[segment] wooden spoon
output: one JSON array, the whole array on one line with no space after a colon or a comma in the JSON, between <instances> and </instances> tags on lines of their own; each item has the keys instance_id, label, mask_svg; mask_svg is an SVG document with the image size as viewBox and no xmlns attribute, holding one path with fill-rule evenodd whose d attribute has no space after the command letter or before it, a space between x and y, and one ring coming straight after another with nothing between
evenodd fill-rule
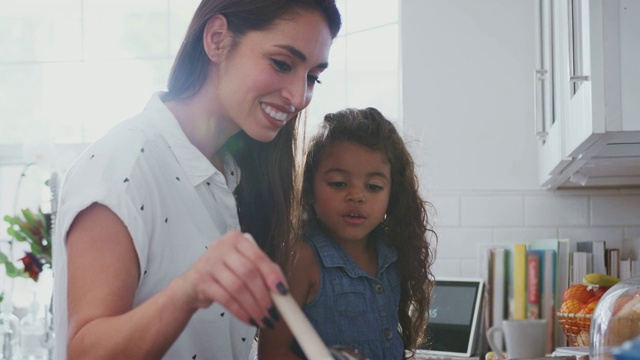
<instances>
[{"instance_id":1,"label":"wooden spoon","mask_svg":"<svg viewBox=\"0 0 640 360\"><path fill-rule=\"evenodd\" d=\"M272 300L294 336L298 342L304 353L309 360L332 360L334 359L329 350L304 314L301 309L293 298L290 293L283 295L276 292L271 293ZM250 234L244 232L243 236L258 246Z\"/></svg>"}]
</instances>

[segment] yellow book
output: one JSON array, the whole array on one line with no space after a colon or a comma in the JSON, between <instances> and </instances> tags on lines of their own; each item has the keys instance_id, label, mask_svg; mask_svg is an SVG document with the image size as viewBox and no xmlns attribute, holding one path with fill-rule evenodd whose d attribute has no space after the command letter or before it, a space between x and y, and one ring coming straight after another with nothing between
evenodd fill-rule
<instances>
[{"instance_id":1,"label":"yellow book","mask_svg":"<svg viewBox=\"0 0 640 360\"><path fill-rule=\"evenodd\" d=\"M513 291L513 310L512 315L513 319L519 320L527 318L527 292L526 288L527 282L526 266L527 262L527 245L523 243L513 245L513 277L512 281Z\"/></svg>"}]
</instances>

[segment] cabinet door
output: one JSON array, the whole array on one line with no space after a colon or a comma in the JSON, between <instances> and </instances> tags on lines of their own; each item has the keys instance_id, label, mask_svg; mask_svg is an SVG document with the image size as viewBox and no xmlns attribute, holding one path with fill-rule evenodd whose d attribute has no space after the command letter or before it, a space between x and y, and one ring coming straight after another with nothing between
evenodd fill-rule
<instances>
[{"instance_id":1,"label":"cabinet door","mask_svg":"<svg viewBox=\"0 0 640 360\"><path fill-rule=\"evenodd\" d=\"M537 110L542 104L547 108L536 114L537 124L542 124L540 156L540 178L542 186L554 186L552 179L562 172L567 172L570 164L575 163L586 150L595 143L605 130L603 121L593 121L604 119L603 52L603 13L601 0L539 0L539 9L540 17L538 34L540 47L536 83L536 98ZM542 75L546 79L538 80Z\"/></svg>"},{"instance_id":2,"label":"cabinet door","mask_svg":"<svg viewBox=\"0 0 640 360\"><path fill-rule=\"evenodd\" d=\"M569 156L578 156L586 150L598 137L593 133L603 133L605 128L594 128L594 115L596 119L605 116L599 112L603 110L599 103L594 103L594 99L604 99L604 94L593 94L601 88L594 87L594 82L602 78L601 69L603 68L602 43L602 32L596 29L602 29L602 7L600 1L580 0L568 0L564 21L568 36L559 39L559 41L566 41L565 47L569 53L567 59L562 59L568 66L568 76L563 79L567 82L564 91L568 92L569 102L568 116L566 120L565 149Z\"/></svg>"},{"instance_id":3,"label":"cabinet door","mask_svg":"<svg viewBox=\"0 0 640 360\"><path fill-rule=\"evenodd\" d=\"M564 123L566 121L569 97L568 96L567 82L562 80L568 78L568 66L562 59L569 57L565 42L559 41L561 36L568 36L560 15L566 13L566 1L538 0L535 2L536 26L536 66L534 84L535 127L536 135L540 143L539 150L539 181L542 186L550 186L549 181L563 170L571 161L563 151L563 135L565 130Z\"/></svg>"}]
</instances>

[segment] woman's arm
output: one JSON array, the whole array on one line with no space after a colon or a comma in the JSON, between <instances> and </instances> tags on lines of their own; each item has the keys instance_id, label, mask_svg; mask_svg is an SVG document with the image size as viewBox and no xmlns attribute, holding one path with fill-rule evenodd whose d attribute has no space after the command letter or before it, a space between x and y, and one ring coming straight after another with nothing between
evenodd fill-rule
<instances>
[{"instance_id":1,"label":"woman's arm","mask_svg":"<svg viewBox=\"0 0 640 360\"><path fill-rule=\"evenodd\" d=\"M298 304L301 307L315 297L319 280L319 272L315 253L310 245L305 242L301 242L295 253L295 258L291 266L289 280L291 294ZM300 359L292 351L292 346L294 342L294 336L284 321L280 321L273 330L265 329L261 329L259 333L258 354L258 359Z\"/></svg>"},{"instance_id":2,"label":"woman's arm","mask_svg":"<svg viewBox=\"0 0 640 360\"><path fill-rule=\"evenodd\" d=\"M134 308L133 302L140 275L138 260L131 237L122 221L108 208L99 204L93 204L77 216L68 233L67 240L68 264L68 307L69 325L68 358L125 358L129 359L148 358L160 359L185 327L197 309L207 307L214 301L218 302L247 324L251 318L259 325L272 305L269 290L276 290L278 283L286 284L279 268L256 246L245 240L239 232L229 232L213 243L206 253L186 272L172 281L169 286L142 304Z\"/></svg>"}]
</instances>

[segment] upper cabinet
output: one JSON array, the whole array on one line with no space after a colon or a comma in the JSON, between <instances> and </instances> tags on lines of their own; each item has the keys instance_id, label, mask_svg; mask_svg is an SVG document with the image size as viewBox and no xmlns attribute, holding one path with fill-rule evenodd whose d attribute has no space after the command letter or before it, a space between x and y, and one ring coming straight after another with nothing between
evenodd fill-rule
<instances>
[{"instance_id":1,"label":"upper cabinet","mask_svg":"<svg viewBox=\"0 0 640 360\"><path fill-rule=\"evenodd\" d=\"M574 187L609 187L640 186L640 64L640 1L628 0L536 0L536 68L534 73L535 117L535 132L539 142L540 185L551 189Z\"/></svg>"}]
</instances>

